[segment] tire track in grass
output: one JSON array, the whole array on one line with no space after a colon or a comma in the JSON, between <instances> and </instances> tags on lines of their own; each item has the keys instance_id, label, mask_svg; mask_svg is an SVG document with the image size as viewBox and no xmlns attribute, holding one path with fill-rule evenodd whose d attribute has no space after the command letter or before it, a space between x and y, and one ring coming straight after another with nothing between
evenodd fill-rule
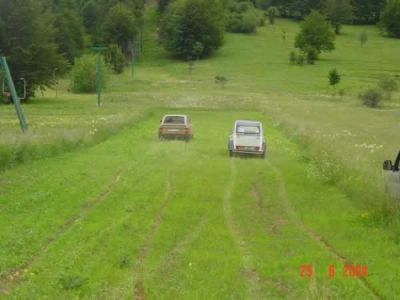
<instances>
[{"instance_id":1,"label":"tire track in grass","mask_svg":"<svg viewBox=\"0 0 400 300\"><path fill-rule=\"evenodd\" d=\"M232 192L235 185L236 177L236 169L232 158L230 162L231 177L229 182L225 190L223 205L224 216L226 225L239 251L243 267L245 271L245 276L248 282L248 299L262 299L262 290L260 284L261 280L258 272L256 269L254 261L249 249L238 228L235 222L233 217L231 204Z\"/></svg>"},{"instance_id":2,"label":"tire track in grass","mask_svg":"<svg viewBox=\"0 0 400 300\"><path fill-rule=\"evenodd\" d=\"M271 167L277 176L278 182L279 197L280 197L287 210L289 216L296 225L312 240L317 243L339 262L345 264L351 264L351 261L338 251L323 237L319 235L304 224L296 213L295 210L291 204L287 194L286 185L282 173L273 165L269 163ZM372 285L366 277L355 277L364 288L369 291L372 296L376 299L385 299Z\"/></svg>"},{"instance_id":3,"label":"tire track in grass","mask_svg":"<svg viewBox=\"0 0 400 300\"><path fill-rule=\"evenodd\" d=\"M63 224L59 228L55 234L47 240L37 254L32 257L25 263L17 268L5 273L0 276L0 293L9 293L20 281L23 275L28 272L32 265L46 254L49 248L61 238L75 223L81 219L91 211L98 205L105 200L110 193L121 177L123 172L123 168L118 169L105 189L98 194L94 201L89 202L82 204L81 208L80 213L75 215L71 217Z\"/></svg>"},{"instance_id":4,"label":"tire track in grass","mask_svg":"<svg viewBox=\"0 0 400 300\"><path fill-rule=\"evenodd\" d=\"M133 285L134 289L133 293L134 299L139 300L144 300L144 267L143 265L145 260L154 241L155 237L162 222L163 215L166 208L171 199L172 188L173 182L173 175L169 172L166 182L166 186L164 195L163 200L159 209L155 217L152 225L149 232L146 236L144 241L140 249L136 264L134 268L134 274Z\"/></svg>"},{"instance_id":5,"label":"tire track in grass","mask_svg":"<svg viewBox=\"0 0 400 300\"><path fill-rule=\"evenodd\" d=\"M165 257L160 263L158 267L154 270L159 274L167 274L169 270L172 270L179 260L179 259L189 246L197 240L203 228L207 221L205 217L202 217L201 219L195 226L182 240L178 242L175 246Z\"/></svg>"}]
</instances>

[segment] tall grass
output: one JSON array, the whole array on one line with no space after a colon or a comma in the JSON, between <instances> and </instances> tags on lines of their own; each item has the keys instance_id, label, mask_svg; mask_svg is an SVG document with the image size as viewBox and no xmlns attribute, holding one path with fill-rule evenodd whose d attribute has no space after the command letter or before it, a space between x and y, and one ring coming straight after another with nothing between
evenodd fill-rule
<instances>
[{"instance_id":1,"label":"tall grass","mask_svg":"<svg viewBox=\"0 0 400 300\"><path fill-rule=\"evenodd\" d=\"M133 103L126 102L124 95L107 95L103 107L97 108L95 104L95 96L70 96L66 94L57 99L35 99L29 104L23 106L30 126L29 131L25 133L18 132L18 126L11 110L6 120L0 123L0 129L3 133L0 137L0 171L36 159L46 158L97 144L102 142L118 132L126 126L131 126L145 117L150 113L151 105L141 105L140 101Z\"/></svg>"}]
</instances>

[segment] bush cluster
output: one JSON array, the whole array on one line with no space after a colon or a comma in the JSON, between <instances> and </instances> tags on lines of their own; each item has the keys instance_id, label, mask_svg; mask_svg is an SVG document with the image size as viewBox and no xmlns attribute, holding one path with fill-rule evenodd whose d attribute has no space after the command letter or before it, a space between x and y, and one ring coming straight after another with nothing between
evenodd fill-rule
<instances>
[{"instance_id":1,"label":"bush cluster","mask_svg":"<svg viewBox=\"0 0 400 300\"><path fill-rule=\"evenodd\" d=\"M380 78L378 82L378 87L383 91L386 93L386 98L389 99L391 98L391 93L395 92L397 91L399 87L397 82L396 79L391 76L387 75L385 75Z\"/></svg>"},{"instance_id":2,"label":"bush cluster","mask_svg":"<svg viewBox=\"0 0 400 300\"><path fill-rule=\"evenodd\" d=\"M392 93L398 91L399 87L398 83L395 78L389 75L384 75L379 78L378 82L376 87L368 89L368 90L360 94L360 98L363 104L368 107L375 108L382 106L385 99L387 100L391 99Z\"/></svg>"},{"instance_id":3,"label":"bush cluster","mask_svg":"<svg viewBox=\"0 0 400 300\"><path fill-rule=\"evenodd\" d=\"M262 25L265 21L265 17L256 10L254 6L251 2L234 2L229 5L227 9L226 22L226 29L228 32L239 33L252 33L256 32L257 26Z\"/></svg>"},{"instance_id":4,"label":"bush cluster","mask_svg":"<svg viewBox=\"0 0 400 300\"><path fill-rule=\"evenodd\" d=\"M96 90L96 72L97 56L93 54L87 54L75 60L75 64L71 72L71 90L76 93L94 93ZM107 67L104 61L103 57L101 57L100 62L100 79L101 85L104 89L107 81Z\"/></svg>"},{"instance_id":5,"label":"bush cluster","mask_svg":"<svg viewBox=\"0 0 400 300\"><path fill-rule=\"evenodd\" d=\"M108 48L105 55L105 60L110 67L114 72L118 74L122 73L126 64L126 58L121 49L117 44L111 44Z\"/></svg>"},{"instance_id":6,"label":"bush cluster","mask_svg":"<svg viewBox=\"0 0 400 300\"><path fill-rule=\"evenodd\" d=\"M314 64L315 62L318 58L318 52L315 50L311 48L305 52L301 52L297 53L294 51L290 52L289 59L291 64L304 65L305 63L310 64Z\"/></svg>"},{"instance_id":7,"label":"bush cluster","mask_svg":"<svg viewBox=\"0 0 400 300\"><path fill-rule=\"evenodd\" d=\"M368 107L375 108L381 106L382 103L384 98L381 90L377 88L371 88L362 93L360 96L361 99L363 104Z\"/></svg>"}]
</instances>

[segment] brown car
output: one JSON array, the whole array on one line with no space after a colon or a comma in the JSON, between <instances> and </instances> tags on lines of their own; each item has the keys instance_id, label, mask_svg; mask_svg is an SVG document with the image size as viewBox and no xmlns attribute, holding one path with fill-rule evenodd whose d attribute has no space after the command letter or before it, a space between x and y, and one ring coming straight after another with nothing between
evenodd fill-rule
<instances>
[{"instance_id":1,"label":"brown car","mask_svg":"<svg viewBox=\"0 0 400 300\"><path fill-rule=\"evenodd\" d=\"M159 139L182 139L188 141L193 138L192 124L189 116L185 115L166 115L162 118L159 130Z\"/></svg>"}]
</instances>

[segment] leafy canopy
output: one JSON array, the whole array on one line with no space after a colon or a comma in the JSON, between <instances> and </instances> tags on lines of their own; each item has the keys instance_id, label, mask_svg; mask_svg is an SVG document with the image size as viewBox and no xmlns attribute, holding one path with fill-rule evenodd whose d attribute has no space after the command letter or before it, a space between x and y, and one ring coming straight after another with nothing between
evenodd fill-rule
<instances>
[{"instance_id":1,"label":"leafy canopy","mask_svg":"<svg viewBox=\"0 0 400 300\"><path fill-rule=\"evenodd\" d=\"M389 0L382 14L381 19L380 25L383 30L391 37L400 38L400 0Z\"/></svg>"},{"instance_id":2,"label":"leafy canopy","mask_svg":"<svg viewBox=\"0 0 400 300\"><path fill-rule=\"evenodd\" d=\"M138 30L134 15L128 8L125 4L120 3L112 7L106 17L103 28L103 41L107 44L117 44L122 50L126 54L128 54L129 48L129 43L135 39Z\"/></svg>"},{"instance_id":3,"label":"leafy canopy","mask_svg":"<svg viewBox=\"0 0 400 300\"><path fill-rule=\"evenodd\" d=\"M312 11L304 20L301 25L301 29L299 33L296 37L295 43L295 47L298 48L304 52L307 53L309 49L314 49L318 54L324 51L331 51L335 49L334 41L335 39L335 35L330 25L321 14L316 11Z\"/></svg>"},{"instance_id":4,"label":"leafy canopy","mask_svg":"<svg viewBox=\"0 0 400 300\"><path fill-rule=\"evenodd\" d=\"M55 42L55 31L53 15L44 9L41 1L20 0L6 1L1 0L0 3L0 55L6 56L11 70L14 81L18 86L18 79L22 77L26 79L28 96L32 96L37 88L44 88L50 86L53 82L53 75L56 70L58 75L64 73L67 68L67 63L64 57L58 53L58 46Z\"/></svg>"},{"instance_id":5,"label":"leafy canopy","mask_svg":"<svg viewBox=\"0 0 400 300\"><path fill-rule=\"evenodd\" d=\"M260 18L256 9L251 2L241 2L233 1L227 5L225 25L228 32L239 33L255 33L257 26L260 22Z\"/></svg>"},{"instance_id":6,"label":"leafy canopy","mask_svg":"<svg viewBox=\"0 0 400 300\"><path fill-rule=\"evenodd\" d=\"M220 0L211 0L207 1L201 0L179 0L170 4L161 21L161 29L160 33L161 41L165 48L174 56L181 59L190 60L200 58L208 57L223 44L224 32L224 10Z\"/></svg>"},{"instance_id":7,"label":"leafy canopy","mask_svg":"<svg viewBox=\"0 0 400 300\"><path fill-rule=\"evenodd\" d=\"M327 19L330 21L335 30L335 34L340 34L341 25L351 20L353 15L352 12L353 9L350 0L325 0L325 2L322 10Z\"/></svg>"}]
</instances>

